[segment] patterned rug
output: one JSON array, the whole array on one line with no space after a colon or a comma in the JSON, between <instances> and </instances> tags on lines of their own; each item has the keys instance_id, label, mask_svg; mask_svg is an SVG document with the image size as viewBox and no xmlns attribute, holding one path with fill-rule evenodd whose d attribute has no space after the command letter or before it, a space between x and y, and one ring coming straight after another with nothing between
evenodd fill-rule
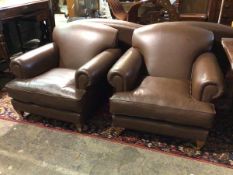
<instances>
[{"instance_id":1,"label":"patterned rug","mask_svg":"<svg viewBox=\"0 0 233 175\"><path fill-rule=\"evenodd\" d=\"M217 165L221 165L233 168L233 119L231 114L224 113L217 117L214 128L211 131L205 146L199 151L195 149L195 144L189 141L184 140L171 137L160 136L158 135L127 130L123 131L123 133L119 136L115 136L114 133L106 134L106 130L111 127L111 116L108 112L107 104L103 109L100 109L94 117L88 121L87 120L87 125L84 129L83 133L97 137L99 137L113 141L115 141L145 148L157 151L161 151L179 156L191 158L216 164ZM24 121L20 121L19 117L13 108L11 104L10 99L6 92L0 91L0 118L8 120L12 120L21 122L25 122L38 125L40 126L53 128L65 131L74 131L74 127L72 124L59 121L55 120L47 119L39 116L31 115L26 115Z\"/></svg>"}]
</instances>

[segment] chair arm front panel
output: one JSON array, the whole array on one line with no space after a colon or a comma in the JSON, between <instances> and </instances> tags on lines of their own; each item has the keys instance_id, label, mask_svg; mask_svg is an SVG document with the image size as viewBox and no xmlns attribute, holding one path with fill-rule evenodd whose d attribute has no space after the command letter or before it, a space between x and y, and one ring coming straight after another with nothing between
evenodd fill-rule
<instances>
[{"instance_id":1,"label":"chair arm front panel","mask_svg":"<svg viewBox=\"0 0 233 175\"><path fill-rule=\"evenodd\" d=\"M121 50L119 49L107 49L96 56L92 59L77 70L75 76L76 83L76 87L79 89L85 89L90 86L91 86L96 83L105 76L107 75L107 73L111 67L117 60L121 55Z\"/></svg>"},{"instance_id":2,"label":"chair arm front panel","mask_svg":"<svg viewBox=\"0 0 233 175\"><path fill-rule=\"evenodd\" d=\"M110 84L114 87L117 92L123 91L127 91L133 89L138 79L140 70L142 66L142 56L138 50L134 48L130 48L117 62L109 72L108 75L108 80Z\"/></svg>"},{"instance_id":3,"label":"chair arm front panel","mask_svg":"<svg viewBox=\"0 0 233 175\"><path fill-rule=\"evenodd\" d=\"M13 74L18 78L24 79L29 78L31 78L41 74L53 68L58 66L59 58L58 54L58 50L55 45L54 43L50 43L34 50L28 52L14 59L10 64L10 68Z\"/></svg>"},{"instance_id":4,"label":"chair arm front panel","mask_svg":"<svg viewBox=\"0 0 233 175\"><path fill-rule=\"evenodd\" d=\"M219 97L223 94L224 88L224 82L223 75L221 71L216 58L214 54L210 53L204 53L197 58L193 66L192 77L192 95L195 99L206 102L209 102Z\"/></svg>"}]
</instances>

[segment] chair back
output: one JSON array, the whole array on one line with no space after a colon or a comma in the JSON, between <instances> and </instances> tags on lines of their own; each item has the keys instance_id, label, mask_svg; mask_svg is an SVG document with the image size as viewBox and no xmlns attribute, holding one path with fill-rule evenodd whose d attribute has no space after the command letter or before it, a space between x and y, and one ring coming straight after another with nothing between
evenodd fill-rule
<instances>
[{"instance_id":1,"label":"chair back","mask_svg":"<svg viewBox=\"0 0 233 175\"><path fill-rule=\"evenodd\" d=\"M156 24L145 26L135 30L133 36L133 46L139 50L143 56L147 71L150 76L163 77L178 79L190 79L191 75L192 67L195 60L199 55L210 50L212 47L214 36L212 32L207 30L196 27L184 25L179 25L171 23L163 23L159 24Z\"/></svg>"},{"instance_id":2,"label":"chair back","mask_svg":"<svg viewBox=\"0 0 233 175\"><path fill-rule=\"evenodd\" d=\"M115 48L117 43L117 35L118 31L111 27L101 24L86 23L81 24L75 23L70 23L64 26L55 27L53 34L53 39L55 43L58 47L60 56L60 67L73 69L77 69L86 63L94 57L103 51L110 48Z\"/></svg>"}]
</instances>

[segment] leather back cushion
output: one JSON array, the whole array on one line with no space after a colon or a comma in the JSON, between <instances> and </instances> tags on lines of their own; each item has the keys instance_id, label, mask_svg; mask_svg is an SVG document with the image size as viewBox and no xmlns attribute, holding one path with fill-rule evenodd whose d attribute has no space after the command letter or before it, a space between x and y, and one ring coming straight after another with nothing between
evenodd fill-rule
<instances>
[{"instance_id":1,"label":"leather back cushion","mask_svg":"<svg viewBox=\"0 0 233 175\"><path fill-rule=\"evenodd\" d=\"M77 69L83 65L98 54L106 49L110 48L114 48L116 46L117 38L117 30L111 27L100 24L87 23L83 24L76 24L70 23L61 27L57 27L54 29L53 36L54 42L58 45L60 56L60 67L66 68Z\"/></svg>"},{"instance_id":2,"label":"leather back cushion","mask_svg":"<svg viewBox=\"0 0 233 175\"><path fill-rule=\"evenodd\" d=\"M121 48L125 46L127 49L131 47L132 45L132 36L135 29L142 27L142 25L126 21L118 20L114 19L110 19L94 18L90 18L92 19L78 20L71 22L74 23L85 23L89 22L94 23L93 26L96 23L98 23L106 25L114 28L118 30L118 37L119 45Z\"/></svg>"},{"instance_id":3,"label":"leather back cushion","mask_svg":"<svg viewBox=\"0 0 233 175\"><path fill-rule=\"evenodd\" d=\"M202 53L210 50L212 46L214 38L213 33L204 29L194 27L185 25L180 25L169 23L158 24L146 26L135 30L133 37L133 47L138 48L141 53L142 53L148 73L151 76L164 77L182 79L190 79L192 67L192 65L196 57Z\"/></svg>"}]
</instances>

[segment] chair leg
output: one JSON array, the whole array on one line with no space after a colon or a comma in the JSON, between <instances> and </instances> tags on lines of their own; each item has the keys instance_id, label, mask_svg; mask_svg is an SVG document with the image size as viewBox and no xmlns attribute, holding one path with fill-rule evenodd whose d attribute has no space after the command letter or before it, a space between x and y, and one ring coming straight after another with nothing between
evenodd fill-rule
<instances>
[{"instance_id":1,"label":"chair leg","mask_svg":"<svg viewBox=\"0 0 233 175\"><path fill-rule=\"evenodd\" d=\"M81 133L83 128L81 123L74 123L76 131L80 132Z\"/></svg>"},{"instance_id":2,"label":"chair leg","mask_svg":"<svg viewBox=\"0 0 233 175\"><path fill-rule=\"evenodd\" d=\"M19 119L22 120L24 119L24 111L19 110L15 110L18 115Z\"/></svg>"},{"instance_id":3,"label":"chair leg","mask_svg":"<svg viewBox=\"0 0 233 175\"><path fill-rule=\"evenodd\" d=\"M204 146L205 145L205 141L201 140L197 140L196 143L196 148L197 150L201 150Z\"/></svg>"}]
</instances>

